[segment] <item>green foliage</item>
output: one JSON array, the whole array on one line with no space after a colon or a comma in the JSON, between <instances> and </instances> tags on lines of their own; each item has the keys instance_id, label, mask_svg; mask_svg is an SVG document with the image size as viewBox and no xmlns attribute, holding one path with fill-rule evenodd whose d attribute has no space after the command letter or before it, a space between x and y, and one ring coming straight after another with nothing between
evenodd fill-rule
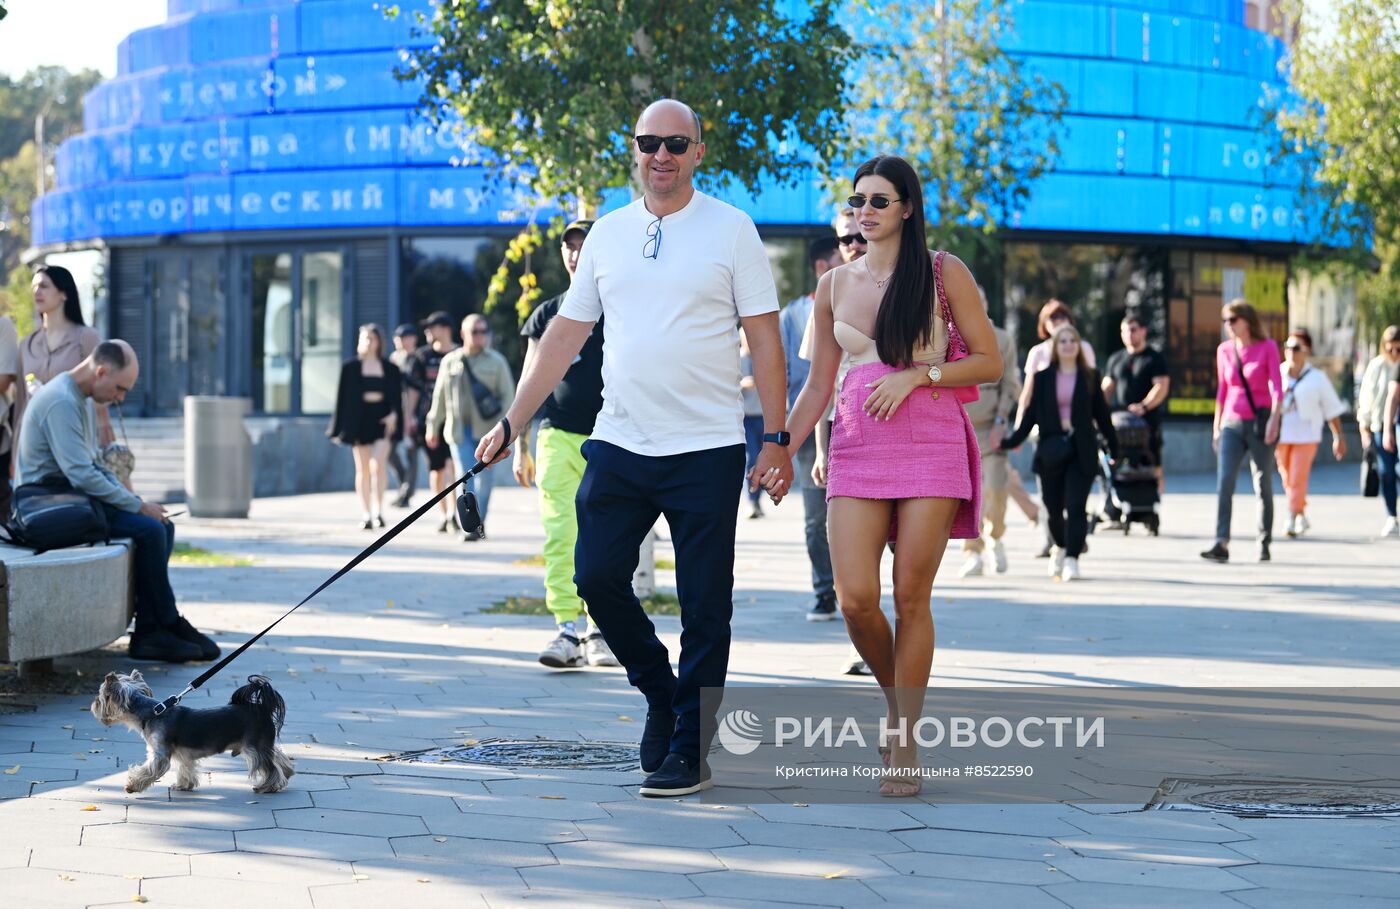
<instances>
[{"instance_id":1,"label":"green foliage","mask_svg":"<svg viewBox=\"0 0 1400 909\"><path fill-rule=\"evenodd\" d=\"M1335 0L1336 31L1305 30L1289 64L1295 95L1277 98L1266 116L1282 133L1279 163L1294 169L1301 181L1308 232L1324 239L1306 254L1305 263L1314 265L1319 257L1342 261L1358 279L1358 316L1363 325L1372 330L1400 319L1400 167L1400 63L1400 16L1392 0ZM1296 17L1302 14L1301 0L1292 0L1287 14ZM1322 248L1322 242L1350 244L1344 252ZM1379 264L1379 275L1365 275Z\"/></svg>"},{"instance_id":2,"label":"green foliage","mask_svg":"<svg viewBox=\"0 0 1400 909\"><path fill-rule=\"evenodd\" d=\"M34 310L31 291L32 271L27 265L16 265L7 275L6 284L0 288L0 315L8 316L14 321L19 338L23 338L34 329Z\"/></svg>"},{"instance_id":3,"label":"green foliage","mask_svg":"<svg viewBox=\"0 0 1400 909\"><path fill-rule=\"evenodd\" d=\"M484 614L497 614L539 616L550 616L544 597L516 596L507 596L506 598L480 610ZM675 594L660 592L640 599L643 609L648 615L680 616L679 600Z\"/></svg>"},{"instance_id":4,"label":"green foliage","mask_svg":"<svg viewBox=\"0 0 1400 909\"><path fill-rule=\"evenodd\" d=\"M34 142L36 116L43 112L46 161L50 162L59 142L82 129L82 97L102 78L96 70L86 69L76 74L56 65L35 68L18 79L0 75L0 223L0 274L12 276L20 255L30 242L30 214L37 189L38 152ZM4 308L19 322L12 287L5 290ZM24 276L26 310L29 277ZM46 175L46 185L52 187L52 173Z\"/></svg>"},{"instance_id":5,"label":"green foliage","mask_svg":"<svg viewBox=\"0 0 1400 909\"><path fill-rule=\"evenodd\" d=\"M683 3L630 2L626 0L505 0L493 3L443 3L431 15L417 14L419 27L437 40L429 49L410 52L402 77L424 79L423 107L434 123L449 129L458 123L482 152L466 161L488 163L507 178L526 179L537 199L595 203L603 189L626 186L632 167L631 134L640 111L658 97L675 97L692 104L702 118L707 151L701 170L717 183L738 182L753 190L764 176L789 183L801 178L808 162L779 141L798 137L828 158L837 150L846 92L840 73L855 54L850 36L835 22L835 0L815 0L801 22L788 16L781 0L689 0Z\"/></svg>"},{"instance_id":6,"label":"green foliage","mask_svg":"<svg viewBox=\"0 0 1400 909\"><path fill-rule=\"evenodd\" d=\"M252 559L215 552L183 542L177 542L171 555L171 564L207 567L246 567L254 564Z\"/></svg>"},{"instance_id":7,"label":"green foliage","mask_svg":"<svg viewBox=\"0 0 1400 909\"><path fill-rule=\"evenodd\" d=\"M1011 0L891 0L880 5L881 17L899 25L897 45L874 53L859 75L843 154L830 160L857 163L873 155L893 150L911 162L921 175L930 212L930 240L937 246L971 248L986 246L991 235L1028 202L1034 181L1052 168L1059 154L1060 123L1069 100L1062 86L1028 70L1000 48L1011 22ZM850 173L827 175L835 198L843 198L850 190Z\"/></svg>"}]
</instances>

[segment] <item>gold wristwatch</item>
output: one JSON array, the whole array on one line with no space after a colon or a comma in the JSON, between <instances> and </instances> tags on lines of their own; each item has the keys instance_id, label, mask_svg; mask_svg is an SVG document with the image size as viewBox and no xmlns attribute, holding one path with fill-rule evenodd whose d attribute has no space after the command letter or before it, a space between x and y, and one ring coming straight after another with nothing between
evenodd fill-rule
<instances>
[{"instance_id":1,"label":"gold wristwatch","mask_svg":"<svg viewBox=\"0 0 1400 909\"><path fill-rule=\"evenodd\" d=\"M937 365L928 367L927 374L932 384L937 386L941 379L941 368Z\"/></svg>"}]
</instances>

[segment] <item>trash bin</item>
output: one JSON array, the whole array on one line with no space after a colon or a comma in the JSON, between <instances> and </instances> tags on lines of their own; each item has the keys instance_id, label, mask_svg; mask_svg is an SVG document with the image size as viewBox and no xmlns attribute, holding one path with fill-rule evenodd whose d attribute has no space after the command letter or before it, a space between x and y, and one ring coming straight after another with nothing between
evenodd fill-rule
<instances>
[{"instance_id":1,"label":"trash bin","mask_svg":"<svg viewBox=\"0 0 1400 909\"><path fill-rule=\"evenodd\" d=\"M190 515L201 517L247 517L252 495L252 461L251 440L243 424L243 418L251 412L251 400L246 398L208 396L188 396L184 398L185 442L185 484Z\"/></svg>"}]
</instances>

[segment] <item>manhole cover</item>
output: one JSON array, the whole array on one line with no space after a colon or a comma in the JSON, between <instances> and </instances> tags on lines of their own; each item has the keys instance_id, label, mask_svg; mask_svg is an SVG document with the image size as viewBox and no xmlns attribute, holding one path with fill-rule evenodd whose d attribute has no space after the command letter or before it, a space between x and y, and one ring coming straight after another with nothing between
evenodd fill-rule
<instances>
[{"instance_id":1,"label":"manhole cover","mask_svg":"<svg viewBox=\"0 0 1400 909\"><path fill-rule=\"evenodd\" d=\"M515 768L543 769L562 768L608 770L635 770L639 765L639 746L629 744L544 740L485 740L475 744L410 752L380 759L421 763L457 763Z\"/></svg>"},{"instance_id":2,"label":"manhole cover","mask_svg":"<svg viewBox=\"0 0 1400 909\"><path fill-rule=\"evenodd\" d=\"M1167 780L1147 806L1151 809L1209 811L1252 817L1385 817L1400 816L1400 789L1332 783L1274 783L1263 781Z\"/></svg>"}]
</instances>

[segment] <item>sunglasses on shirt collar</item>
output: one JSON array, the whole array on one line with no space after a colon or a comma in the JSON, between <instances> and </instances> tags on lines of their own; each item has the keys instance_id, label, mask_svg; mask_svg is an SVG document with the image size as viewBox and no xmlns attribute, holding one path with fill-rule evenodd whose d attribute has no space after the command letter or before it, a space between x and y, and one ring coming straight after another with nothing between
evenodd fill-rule
<instances>
[{"instance_id":1,"label":"sunglasses on shirt collar","mask_svg":"<svg viewBox=\"0 0 1400 909\"><path fill-rule=\"evenodd\" d=\"M669 153L677 156L685 154L692 143L698 143L698 141L683 135L661 136L649 134L635 136L634 140L639 150L644 154L655 154L663 144Z\"/></svg>"}]
</instances>

